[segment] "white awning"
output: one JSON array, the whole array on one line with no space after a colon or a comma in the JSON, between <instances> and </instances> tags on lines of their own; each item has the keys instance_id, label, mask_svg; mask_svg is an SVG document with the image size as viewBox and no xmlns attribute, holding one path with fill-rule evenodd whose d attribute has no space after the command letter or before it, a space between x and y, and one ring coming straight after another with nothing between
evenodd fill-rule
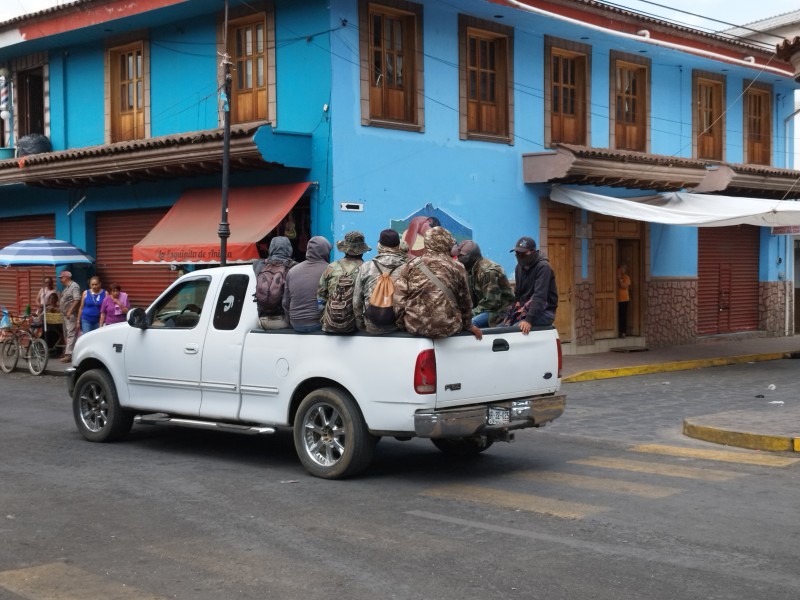
<instances>
[{"instance_id":1,"label":"white awning","mask_svg":"<svg viewBox=\"0 0 800 600\"><path fill-rule=\"evenodd\" d=\"M647 196L620 198L582 191L571 188L554 186L549 197L555 201L589 211L606 215L662 224L715 227L745 224L766 227L800 225L800 202L752 198L747 198L679 192L673 192Z\"/></svg>"}]
</instances>

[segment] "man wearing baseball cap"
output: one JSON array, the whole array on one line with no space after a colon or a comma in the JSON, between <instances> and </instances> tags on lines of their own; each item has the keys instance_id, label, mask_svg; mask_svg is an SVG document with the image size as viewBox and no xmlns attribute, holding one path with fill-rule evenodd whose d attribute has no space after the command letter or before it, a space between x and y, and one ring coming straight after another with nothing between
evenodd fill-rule
<instances>
[{"instance_id":1,"label":"man wearing baseball cap","mask_svg":"<svg viewBox=\"0 0 800 600\"><path fill-rule=\"evenodd\" d=\"M72 280L72 275L70 271L64 270L59 275L63 290L60 296L60 310L62 315L65 343L64 355L60 359L61 362L71 362L71 356L76 339L78 320L78 311L80 304L81 292L77 283Z\"/></svg>"},{"instance_id":2,"label":"man wearing baseball cap","mask_svg":"<svg viewBox=\"0 0 800 600\"><path fill-rule=\"evenodd\" d=\"M517 325L526 336L534 325L553 325L558 304L558 293L554 274L549 262L537 249L535 241L530 237L522 236L511 250L516 255L517 265L515 269L515 302L509 310L504 325Z\"/></svg>"}]
</instances>

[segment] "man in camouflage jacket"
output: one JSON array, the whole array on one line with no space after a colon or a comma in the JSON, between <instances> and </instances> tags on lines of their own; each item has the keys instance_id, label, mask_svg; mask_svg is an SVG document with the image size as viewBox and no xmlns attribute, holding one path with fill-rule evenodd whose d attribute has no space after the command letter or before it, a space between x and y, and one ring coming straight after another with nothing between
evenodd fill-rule
<instances>
[{"instance_id":1,"label":"man in camouflage jacket","mask_svg":"<svg viewBox=\"0 0 800 600\"><path fill-rule=\"evenodd\" d=\"M450 232L441 227L434 227L425 232L423 255L412 260L405 265L395 284L394 306L398 327L411 333L433 338L447 337L462 331L471 331L479 341L482 337L482 331L472 324L472 305L464 266L450 257L450 250L456 242ZM453 295L455 303L420 269L420 263L425 265Z\"/></svg>"},{"instance_id":2,"label":"man in camouflage jacket","mask_svg":"<svg viewBox=\"0 0 800 600\"><path fill-rule=\"evenodd\" d=\"M355 230L346 234L343 240L337 241L337 249L345 254L344 258L329 264L320 277L317 295L318 301L324 306L335 291L341 277L346 274L352 274L356 276L359 268L363 263L362 255L372 249L365 242L364 234ZM322 331L332 332L331 326L326 320L324 311L321 317ZM351 331L355 331L355 321L353 321Z\"/></svg>"},{"instance_id":3,"label":"man in camouflage jacket","mask_svg":"<svg viewBox=\"0 0 800 600\"><path fill-rule=\"evenodd\" d=\"M407 253L401 249L401 243L398 231L387 229L381 232L377 248L378 252L377 256L361 265L355 284L355 289L353 303L358 331L365 331L372 334L382 334L397 330L396 324L380 326L372 322L365 313L369 304L369 300L381 272L390 273L392 280L396 282L407 259Z\"/></svg>"},{"instance_id":4,"label":"man in camouflage jacket","mask_svg":"<svg viewBox=\"0 0 800 600\"><path fill-rule=\"evenodd\" d=\"M466 240L454 248L453 254L459 262L465 266L467 272L469 287L473 304L472 323L479 327L493 327L502 321L508 309L514 300L514 294L506 275L500 265L482 256L479 245L471 240Z\"/></svg>"}]
</instances>

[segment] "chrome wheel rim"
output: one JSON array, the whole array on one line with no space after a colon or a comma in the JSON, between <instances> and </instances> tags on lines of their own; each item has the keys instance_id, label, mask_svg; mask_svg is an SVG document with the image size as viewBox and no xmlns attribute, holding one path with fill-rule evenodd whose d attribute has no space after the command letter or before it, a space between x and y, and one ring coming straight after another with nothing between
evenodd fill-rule
<instances>
[{"instance_id":1,"label":"chrome wheel rim","mask_svg":"<svg viewBox=\"0 0 800 600\"><path fill-rule=\"evenodd\" d=\"M330 467L336 464L342 457L346 448L346 437L344 421L338 410L329 404L320 403L313 406L305 415L303 421L303 435L305 451L310 458L318 465L324 467Z\"/></svg>"},{"instance_id":2,"label":"chrome wheel rim","mask_svg":"<svg viewBox=\"0 0 800 600\"><path fill-rule=\"evenodd\" d=\"M108 421L108 401L103 390L99 384L95 383L89 383L81 390L79 406L81 421L86 428L93 433L97 433L103 430Z\"/></svg>"}]
</instances>

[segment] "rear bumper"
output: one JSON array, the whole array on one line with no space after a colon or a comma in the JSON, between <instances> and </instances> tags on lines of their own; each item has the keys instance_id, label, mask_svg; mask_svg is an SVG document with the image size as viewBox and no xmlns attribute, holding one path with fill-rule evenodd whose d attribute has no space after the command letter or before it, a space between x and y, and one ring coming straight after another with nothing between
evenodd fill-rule
<instances>
[{"instance_id":1,"label":"rear bumper","mask_svg":"<svg viewBox=\"0 0 800 600\"><path fill-rule=\"evenodd\" d=\"M493 432L500 433L513 430L540 426L559 417L564 411L566 403L566 395L560 394L552 396L543 396L492 403L488 405L481 405L439 410L426 410L415 413L415 432L418 437L431 438L464 437L478 434L491 436ZM489 407L509 409L509 423L501 425L489 424Z\"/></svg>"}]
</instances>

